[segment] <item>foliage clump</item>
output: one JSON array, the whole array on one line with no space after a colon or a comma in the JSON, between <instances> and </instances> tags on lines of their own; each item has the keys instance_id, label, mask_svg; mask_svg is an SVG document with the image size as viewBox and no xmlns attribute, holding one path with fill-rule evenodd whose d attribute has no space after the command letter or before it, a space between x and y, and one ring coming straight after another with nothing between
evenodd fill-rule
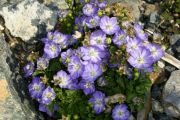
<instances>
[{"instance_id":1,"label":"foliage clump","mask_svg":"<svg viewBox=\"0 0 180 120\"><path fill-rule=\"evenodd\" d=\"M38 59L28 59L31 61L24 67L25 77L31 78L29 86L29 92L32 98L39 102L39 110L48 114L48 115L57 119L66 118L71 119L94 120L108 120L112 119L117 120L127 120L131 114L143 108L146 94L150 87L151 83L149 79L149 72L153 71L153 64L162 57L164 53L159 45L149 42L147 33L143 32L143 26L136 23L134 24L128 21L128 14L125 9L116 8L116 3L114 6L107 5L106 1L77 1L72 2L71 0L67 0L70 10L63 13L67 14L59 19L59 29L54 31L48 32L47 37L42 39L44 52L40 55ZM122 14L116 14L116 10L120 11L123 10ZM107 11L111 6L113 10Z\"/></svg>"}]
</instances>

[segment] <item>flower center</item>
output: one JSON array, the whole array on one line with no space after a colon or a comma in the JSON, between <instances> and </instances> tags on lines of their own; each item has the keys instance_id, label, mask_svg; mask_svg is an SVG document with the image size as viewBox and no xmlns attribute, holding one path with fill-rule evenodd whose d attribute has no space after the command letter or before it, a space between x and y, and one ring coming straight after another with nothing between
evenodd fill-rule
<instances>
[{"instance_id":1,"label":"flower center","mask_svg":"<svg viewBox=\"0 0 180 120\"><path fill-rule=\"evenodd\" d=\"M97 38L96 41L97 44L102 44L102 42L100 38Z\"/></svg>"},{"instance_id":2,"label":"flower center","mask_svg":"<svg viewBox=\"0 0 180 120\"><path fill-rule=\"evenodd\" d=\"M92 8L90 7L89 7L86 9L88 13L91 13L92 12Z\"/></svg>"},{"instance_id":3,"label":"flower center","mask_svg":"<svg viewBox=\"0 0 180 120\"><path fill-rule=\"evenodd\" d=\"M118 113L119 116L122 116L123 114L122 110L121 112L120 110Z\"/></svg>"},{"instance_id":4,"label":"flower center","mask_svg":"<svg viewBox=\"0 0 180 120\"><path fill-rule=\"evenodd\" d=\"M56 47L53 45L51 45L50 48L51 51L54 52L56 51Z\"/></svg>"},{"instance_id":5,"label":"flower center","mask_svg":"<svg viewBox=\"0 0 180 120\"><path fill-rule=\"evenodd\" d=\"M52 93L48 92L48 94L47 92L45 96L50 99L51 97L52 99Z\"/></svg>"},{"instance_id":6,"label":"flower center","mask_svg":"<svg viewBox=\"0 0 180 120\"><path fill-rule=\"evenodd\" d=\"M91 19L90 22L93 26L96 26L96 23L94 19Z\"/></svg>"},{"instance_id":7,"label":"flower center","mask_svg":"<svg viewBox=\"0 0 180 120\"><path fill-rule=\"evenodd\" d=\"M95 71L93 69L90 73L90 74L93 78L95 75Z\"/></svg>"},{"instance_id":8,"label":"flower center","mask_svg":"<svg viewBox=\"0 0 180 120\"><path fill-rule=\"evenodd\" d=\"M38 91L40 90L40 86L38 85L34 85L33 88L33 90Z\"/></svg>"},{"instance_id":9,"label":"flower center","mask_svg":"<svg viewBox=\"0 0 180 120\"><path fill-rule=\"evenodd\" d=\"M119 35L118 39L119 37L119 40L124 40L125 36L123 35Z\"/></svg>"},{"instance_id":10,"label":"flower center","mask_svg":"<svg viewBox=\"0 0 180 120\"><path fill-rule=\"evenodd\" d=\"M108 24L107 26L106 24L106 29L109 30L113 29L112 28L112 25Z\"/></svg>"},{"instance_id":11,"label":"flower center","mask_svg":"<svg viewBox=\"0 0 180 120\"><path fill-rule=\"evenodd\" d=\"M74 67L74 68L76 71L80 70L80 65L79 64L75 64Z\"/></svg>"},{"instance_id":12,"label":"flower center","mask_svg":"<svg viewBox=\"0 0 180 120\"><path fill-rule=\"evenodd\" d=\"M91 83L89 82L88 81L85 85L86 88L90 88L91 87Z\"/></svg>"},{"instance_id":13,"label":"flower center","mask_svg":"<svg viewBox=\"0 0 180 120\"><path fill-rule=\"evenodd\" d=\"M98 105L102 105L102 102L98 99L96 99L95 103Z\"/></svg>"},{"instance_id":14,"label":"flower center","mask_svg":"<svg viewBox=\"0 0 180 120\"><path fill-rule=\"evenodd\" d=\"M89 52L90 56L96 57L98 54L95 50L91 49Z\"/></svg>"},{"instance_id":15,"label":"flower center","mask_svg":"<svg viewBox=\"0 0 180 120\"><path fill-rule=\"evenodd\" d=\"M137 59L138 63L143 64L144 63L144 59L140 57Z\"/></svg>"}]
</instances>

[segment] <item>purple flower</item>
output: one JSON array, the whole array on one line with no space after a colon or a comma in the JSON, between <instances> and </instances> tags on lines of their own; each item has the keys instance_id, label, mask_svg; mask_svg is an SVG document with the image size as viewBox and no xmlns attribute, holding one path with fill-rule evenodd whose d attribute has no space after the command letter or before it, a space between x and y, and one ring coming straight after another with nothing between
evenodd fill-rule
<instances>
[{"instance_id":1,"label":"purple flower","mask_svg":"<svg viewBox=\"0 0 180 120\"><path fill-rule=\"evenodd\" d=\"M114 17L109 18L108 16L105 16L101 18L100 23L100 27L106 34L111 35L118 31L119 30L118 21L117 23L117 19L118 18Z\"/></svg>"},{"instance_id":2,"label":"purple flower","mask_svg":"<svg viewBox=\"0 0 180 120\"><path fill-rule=\"evenodd\" d=\"M99 16L95 16L91 17L88 17L86 20L86 24L88 28L94 28L98 26L99 26L100 18Z\"/></svg>"},{"instance_id":3,"label":"purple flower","mask_svg":"<svg viewBox=\"0 0 180 120\"><path fill-rule=\"evenodd\" d=\"M119 47L120 46L125 43L126 43L126 33L122 30L118 30L120 31L116 32L112 40L113 40L113 43Z\"/></svg>"},{"instance_id":4,"label":"purple flower","mask_svg":"<svg viewBox=\"0 0 180 120\"><path fill-rule=\"evenodd\" d=\"M80 58L82 58L85 54L84 50L85 51L87 51L87 47L83 46L81 47L80 47L76 50L75 51L75 55L79 57Z\"/></svg>"},{"instance_id":5,"label":"purple flower","mask_svg":"<svg viewBox=\"0 0 180 120\"><path fill-rule=\"evenodd\" d=\"M76 17L75 20L75 24L79 26L80 27L85 26L87 17L83 15L83 16Z\"/></svg>"},{"instance_id":6,"label":"purple flower","mask_svg":"<svg viewBox=\"0 0 180 120\"><path fill-rule=\"evenodd\" d=\"M117 105L113 108L112 112L112 116L113 120L128 120L128 119L130 116L130 112L128 111L128 107L124 104L120 104L118 105Z\"/></svg>"},{"instance_id":7,"label":"purple flower","mask_svg":"<svg viewBox=\"0 0 180 120\"><path fill-rule=\"evenodd\" d=\"M54 100L56 95L53 89L54 88L48 87L43 91L43 92L41 100L41 103L44 104L48 105L49 104Z\"/></svg>"},{"instance_id":8,"label":"purple flower","mask_svg":"<svg viewBox=\"0 0 180 120\"><path fill-rule=\"evenodd\" d=\"M31 76L33 74L34 70L34 63L33 62L29 62L26 66L24 66L23 70L25 74L24 76L27 77Z\"/></svg>"},{"instance_id":9,"label":"purple flower","mask_svg":"<svg viewBox=\"0 0 180 120\"><path fill-rule=\"evenodd\" d=\"M97 4L98 6L98 7L102 9L106 7L107 6L107 2L105 1L99 2L99 0Z\"/></svg>"},{"instance_id":10,"label":"purple flower","mask_svg":"<svg viewBox=\"0 0 180 120\"><path fill-rule=\"evenodd\" d=\"M70 38L70 36L68 35L63 34L57 31L56 32L55 30L54 35L53 41L60 46L61 49L66 48L68 45L68 41Z\"/></svg>"},{"instance_id":11,"label":"purple flower","mask_svg":"<svg viewBox=\"0 0 180 120\"><path fill-rule=\"evenodd\" d=\"M39 77L34 77L32 81L28 86L29 92L32 98L37 99L37 100L41 98L43 91L45 87L45 84L44 86L43 81L42 83Z\"/></svg>"},{"instance_id":12,"label":"purple flower","mask_svg":"<svg viewBox=\"0 0 180 120\"><path fill-rule=\"evenodd\" d=\"M76 40L73 36L69 35L69 37L68 42L67 40L68 45L75 45L73 44L77 43L77 38Z\"/></svg>"},{"instance_id":13,"label":"purple flower","mask_svg":"<svg viewBox=\"0 0 180 120\"><path fill-rule=\"evenodd\" d=\"M93 45L101 49L101 50L105 50L106 46L107 48L106 43L106 35L102 30L98 30L93 32L92 33L90 37L90 45Z\"/></svg>"},{"instance_id":14,"label":"purple flower","mask_svg":"<svg viewBox=\"0 0 180 120\"><path fill-rule=\"evenodd\" d=\"M45 43L53 40L54 34L53 32L48 32L47 35L47 37L42 39L43 42Z\"/></svg>"},{"instance_id":15,"label":"purple flower","mask_svg":"<svg viewBox=\"0 0 180 120\"><path fill-rule=\"evenodd\" d=\"M82 73L84 69L84 67L81 62L80 60L81 59L76 56L74 56L70 58L70 63L68 65L68 70L72 78L75 79L81 76Z\"/></svg>"},{"instance_id":16,"label":"purple flower","mask_svg":"<svg viewBox=\"0 0 180 120\"><path fill-rule=\"evenodd\" d=\"M57 44L56 44L53 42L48 42L45 44L44 51L46 57L47 55L47 58L53 58L58 57L59 54L61 50L60 49Z\"/></svg>"},{"instance_id":17,"label":"purple flower","mask_svg":"<svg viewBox=\"0 0 180 120\"><path fill-rule=\"evenodd\" d=\"M73 79L75 80L71 80L73 81L68 85L68 89L71 90L79 90L80 89L78 79Z\"/></svg>"},{"instance_id":18,"label":"purple flower","mask_svg":"<svg viewBox=\"0 0 180 120\"><path fill-rule=\"evenodd\" d=\"M160 58L164 56L164 52L160 46L156 44L148 44L146 48L148 48L149 49L154 60L155 61L160 60Z\"/></svg>"},{"instance_id":19,"label":"purple flower","mask_svg":"<svg viewBox=\"0 0 180 120\"><path fill-rule=\"evenodd\" d=\"M59 109L58 105L54 104L52 107L54 108L49 108L49 106L44 104L40 104L39 107L39 111L47 113L51 118L54 114L54 112L58 110Z\"/></svg>"},{"instance_id":20,"label":"purple flower","mask_svg":"<svg viewBox=\"0 0 180 120\"><path fill-rule=\"evenodd\" d=\"M96 91L93 95L93 97L89 99L89 102L93 104L93 108L96 114L97 113L98 114L104 111L105 109L105 104L104 97L105 99L105 94L99 91Z\"/></svg>"},{"instance_id":21,"label":"purple flower","mask_svg":"<svg viewBox=\"0 0 180 120\"><path fill-rule=\"evenodd\" d=\"M72 49L68 49L66 52L62 52L61 55L61 59L63 63L63 64L68 63L69 63L70 59L70 57L74 55L74 51Z\"/></svg>"},{"instance_id":22,"label":"purple flower","mask_svg":"<svg viewBox=\"0 0 180 120\"><path fill-rule=\"evenodd\" d=\"M71 77L64 71L62 70L58 72L56 73L58 74L54 75L53 79L54 77L54 83L57 84L62 88L68 88L69 86L72 82Z\"/></svg>"},{"instance_id":23,"label":"purple flower","mask_svg":"<svg viewBox=\"0 0 180 120\"><path fill-rule=\"evenodd\" d=\"M97 47L93 46L89 47L88 47L82 52L84 53L83 60L88 61L92 61L90 62L97 63L102 61L102 60L105 56L105 52L101 50Z\"/></svg>"},{"instance_id":24,"label":"purple flower","mask_svg":"<svg viewBox=\"0 0 180 120\"><path fill-rule=\"evenodd\" d=\"M91 94L95 91L95 87L93 82L91 81L85 80L81 80L79 84L80 88L83 89L84 94L87 95Z\"/></svg>"},{"instance_id":25,"label":"purple flower","mask_svg":"<svg viewBox=\"0 0 180 120\"><path fill-rule=\"evenodd\" d=\"M42 57L40 57L37 61L37 70L44 70L48 67L49 63L49 59Z\"/></svg>"},{"instance_id":26,"label":"purple flower","mask_svg":"<svg viewBox=\"0 0 180 120\"><path fill-rule=\"evenodd\" d=\"M90 63L86 65L85 68L84 73L83 71L82 77L83 79L91 81L95 81L98 77L102 75L102 70L99 64L94 64Z\"/></svg>"},{"instance_id":27,"label":"purple flower","mask_svg":"<svg viewBox=\"0 0 180 120\"><path fill-rule=\"evenodd\" d=\"M88 16L92 16L96 14L98 10L98 9L95 5L88 3L85 5L84 4L83 11L84 15Z\"/></svg>"},{"instance_id":28,"label":"purple flower","mask_svg":"<svg viewBox=\"0 0 180 120\"><path fill-rule=\"evenodd\" d=\"M151 55L151 52L147 49L144 47L138 47L140 48L133 50L135 51L131 51L130 55L131 55L128 60L129 63L134 67L139 69L148 68L153 64L153 59Z\"/></svg>"},{"instance_id":29,"label":"purple flower","mask_svg":"<svg viewBox=\"0 0 180 120\"><path fill-rule=\"evenodd\" d=\"M127 41L127 46L126 51L130 53L132 51L133 51L137 49L141 46L142 46L142 44L140 40L136 38L133 38L133 39L129 37L126 37Z\"/></svg>"},{"instance_id":30,"label":"purple flower","mask_svg":"<svg viewBox=\"0 0 180 120\"><path fill-rule=\"evenodd\" d=\"M134 26L135 32L136 38L137 36L140 40L144 40L143 41L148 39L148 35L144 32L143 28L144 27L138 24L135 24Z\"/></svg>"}]
</instances>

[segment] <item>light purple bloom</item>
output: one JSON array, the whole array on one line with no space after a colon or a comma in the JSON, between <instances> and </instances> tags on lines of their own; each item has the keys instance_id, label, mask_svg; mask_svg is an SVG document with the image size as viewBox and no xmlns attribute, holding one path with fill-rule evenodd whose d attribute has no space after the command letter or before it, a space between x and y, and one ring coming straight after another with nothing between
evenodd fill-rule
<instances>
[{"instance_id":1,"label":"light purple bloom","mask_svg":"<svg viewBox=\"0 0 180 120\"><path fill-rule=\"evenodd\" d=\"M89 63L89 64L85 66L85 69L82 75L82 78L86 80L93 81L95 81L98 77L102 75L102 70L99 64L95 64Z\"/></svg>"},{"instance_id":2,"label":"light purple bloom","mask_svg":"<svg viewBox=\"0 0 180 120\"><path fill-rule=\"evenodd\" d=\"M67 43L70 47L70 45L75 45L73 44L77 43L77 38L76 40L73 36L69 35L69 39L68 39Z\"/></svg>"},{"instance_id":3,"label":"light purple bloom","mask_svg":"<svg viewBox=\"0 0 180 120\"><path fill-rule=\"evenodd\" d=\"M80 88L83 89L84 94L87 95L91 94L96 91L95 90L94 82L86 80L81 80L79 84Z\"/></svg>"},{"instance_id":4,"label":"light purple bloom","mask_svg":"<svg viewBox=\"0 0 180 120\"><path fill-rule=\"evenodd\" d=\"M105 56L105 52L101 50L97 47L93 46L89 47L88 47L82 52L84 53L83 60L88 61L90 61L94 63L98 63L102 61L102 60Z\"/></svg>"},{"instance_id":5,"label":"light purple bloom","mask_svg":"<svg viewBox=\"0 0 180 120\"><path fill-rule=\"evenodd\" d=\"M140 40L144 40L143 41L148 39L148 34L144 32L143 28L144 27L138 24L135 24L134 26L135 32L136 38L137 36Z\"/></svg>"},{"instance_id":6,"label":"light purple bloom","mask_svg":"<svg viewBox=\"0 0 180 120\"><path fill-rule=\"evenodd\" d=\"M83 15L84 16L79 16L75 18L75 24L80 27L81 27L85 26L86 22L87 16Z\"/></svg>"},{"instance_id":7,"label":"light purple bloom","mask_svg":"<svg viewBox=\"0 0 180 120\"><path fill-rule=\"evenodd\" d=\"M98 30L93 32L92 31L90 38L90 45L93 45L101 49L101 50L105 50L106 46L107 48L106 41L106 35L102 30Z\"/></svg>"},{"instance_id":8,"label":"light purple bloom","mask_svg":"<svg viewBox=\"0 0 180 120\"><path fill-rule=\"evenodd\" d=\"M100 18L99 16L90 16L92 17L88 17L86 20L86 24L88 28L94 28L98 26L99 26Z\"/></svg>"},{"instance_id":9,"label":"light purple bloom","mask_svg":"<svg viewBox=\"0 0 180 120\"><path fill-rule=\"evenodd\" d=\"M67 51L61 53L61 59L63 63L63 64L71 62L70 61L70 57L74 55L74 51L72 49L68 49Z\"/></svg>"},{"instance_id":10,"label":"light purple bloom","mask_svg":"<svg viewBox=\"0 0 180 120\"><path fill-rule=\"evenodd\" d=\"M44 104L48 105L49 104L54 100L56 95L53 89L54 88L48 87L43 91L43 92L41 100L41 103Z\"/></svg>"},{"instance_id":11,"label":"light purple bloom","mask_svg":"<svg viewBox=\"0 0 180 120\"><path fill-rule=\"evenodd\" d=\"M100 23L100 27L106 34L111 35L118 31L120 29L118 25L117 18L115 17L111 17L111 18L107 16L105 16L101 18Z\"/></svg>"},{"instance_id":12,"label":"light purple bloom","mask_svg":"<svg viewBox=\"0 0 180 120\"><path fill-rule=\"evenodd\" d=\"M87 47L83 46L81 47L79 47L79 48L75 50L75 55L79 57L81 59L85 54L86 53L83 51L87 51Z\"/></svg>"},{"instance_id":13,"label":"light purple bloom","mask_svg":"<svg viewBox=\"0 0 180 120\"><path fill-rule=\"evenodd\" d=\"M160 58L164 56L164 52L160 46L156 44L148 44L146 48L148 48L149 49L154 60L155 61L160 60Z\"/></svg>"},{"instance_id":14,"label":"light purple bloom","mask_svg":"<svg viewBox=\"0 0 180 120\"><path fill-rule=\"evenodd\" d=\"M39 107L39 111L47 113L51 118L54 114L54 112L55 112L59 109L58 105L54 104L53 106L54 107L50 109L48 105L42 104L40 104Z\"/></svg>"},{"instance_id":15,"label":"light purple bloom","mask_svg":"<svg viewBox=\"0 0 180 120\"><path fill-rule=\"evenodd\" d=\"M62 70L58 72L56 73L58 74L54 75L53 79L54 77L54 83L57 84L62 88L68 88L71 83L72 83L72 79L71 78L65 71Z\"/></svg>"},{"instance_id":16,"label":"light purple bloom","mask_svg":"<svg viewBox=\"0 0 180 120\"><path fill-rule=\"evenodd\" d=\"M88 4L84 5L83 10L84 15L89 16L95 16L93 15L97 14L98 9L94 4L86 3Z\"/></svg>"},{"instance_id":17,"label":"light purple bloom","mask_svg":"<svg viewBox=\"0 0 180 120\"><path fill-rule=\"evenodd\" d=\"M47 37L42 39L43 42L45 43L53 40L54 34L53 32L48 32L47 35Z\"/></svg>"},{"instance_id":18,"label":"light purple bloom","mask_svg":"<svg viewBox=\"0 0 180 120\"><path fill-rule=\"evenodd\" d=\"M125 43L126 43L126 33L122 30L118 30L120 31L116 32L112 40L114 44L118 46L118 47Z\"/></svg>"},{"instance_id":19,"label":"light purple bloom","mask_svg":"<svg viewBox=\"0 0 180 120\"><path fill-rule=\"evenodd\" d=\"M132 51L131 50L130 56L128 60L129 63L134 67L140 69L148 68L151 67L152 63L153 65L153 59L151 55L151 53L147 48L143 47L139 47L139 48Z\"/></svg>"},{"instance_id":20,"label":"light purple bloom","mask_svg":"<svg viewBox=\"0 0 180 120\"><path fill-rule=\"evenodd\" d=\"M84 67L81 62L80 60L81 59L76 56L74 56L70 58L70 63L68 65L68 70L72 78L75 79L81 76L82 73L84 69Z\"/></svg>"},{"instance_id":21,"label":"light purple bloom","mask_svg":"<svg viewBox=\"0 0 180 120\"><path fill-rule=\"evenodd\" d=\"M43 57L39 57L41 58L38 58L37 63L37 70L44 70L48 67L49 63L49 59Z\"/></svg>"},{"instance_id":22,"label":"light purple bloom","mask_svg":"<svg viewBox=\"0 0 180 120\"><path fill-rule=\"evenodd\" d=\"M98 114L104 111L105 109L105 104L104 97L105 99L105 94L99 91L96 91L93 95L93 97L89 99L89 102L93 104L93 110L94 110L96 114Z\"/></svg>"},{"instance_id":23,"label":"light purple bloom","mask_svg":"<svg viewBox=\"0 0 180 120\"><path fill-rule=\"evenodd\" d=\"M59 54L61 50L58 45L53 42L49 42L45 43L44 51L46 57L47 55L47 58L53 58L58 57Z\"/></svg>"},{"instance_id":24,"label":"light purple bloom","mask_svg":"<svg viewBox=\"0 0 180 120\"><path fill-rule=\"evenodd\" d=\"M24 76L27 77L31 76L33 73L35 69L34 68L34 63L33 62L29 62L26 66L24 66L23 70L25 74Z\"/></svg>"},{"instance_id":25,"label":"light purple bloom","mask_svg":"<svg viewBox=\"0 0 180 120\"><path fill-rule=\"evenodd\" d=\"M68 41L70 38L70 36L68 35L63 34L57 31L55 31L54 34L53 42L54 42L59 45L60 48L62 49L67 47L68 45Z\"/></svg>"},{"instance_id":26,"label":"light purple bloom","mask_svg":"<svg viewBox=\"0 0 180 120\"><path fill-rule=\"evenodd\" d=\"M120 104L118 105L117 105L113 108L112 112L112 116L113 120L128 120L128 119L130 116L130 112L128 111L128 107L124 104Z\"/></svg>"},{"instance_id":27,"label":"light purple bloom","mask_svg":"<svg viewBox=\"0 0 180 120\"><path fill-rule=\"evenodd\" d=\"M139 48L141 46L142 46L141 40L140 40L136 38L134 38L126 37L127 41L127 46L126 51L130 53L130 52L135 50Z\"/></svg>"},{"instance_id":28,"label":"light purple bloom","mask_svg":"<svg viewBox=\"0 0 180 120\"><path fill-rule=\"evenodd\" d=\"M28 86L29 92L32 98L37 99L37 100L41 98L43 91L45 87L44 83L42 82L41 81L39 77L34 77L32 81Z\"/></svg>"},{"instance_id":29,"label":"light purple bloom","mask_svg":"<svg viewBox=\"0 0 180 120\"><path fill-rule=\"evenodd\" d=\"M76 79L72 80L72 82L68 85L68 89L71 90L79 90L80 89L79 84L79 83L78 79Z\"/></svg>"},{"instance_id":30,"label":"light purple bloom","mask_svg":"<svg viewBox=\"0 0 180 120\"><path fill-rule=\"evenodd\" d=\"M98 7L102 9L106 7L107 6L107 2L105 1L99 2L99 0L97 4L98 6Z\"/></svg>"}]
</instances>

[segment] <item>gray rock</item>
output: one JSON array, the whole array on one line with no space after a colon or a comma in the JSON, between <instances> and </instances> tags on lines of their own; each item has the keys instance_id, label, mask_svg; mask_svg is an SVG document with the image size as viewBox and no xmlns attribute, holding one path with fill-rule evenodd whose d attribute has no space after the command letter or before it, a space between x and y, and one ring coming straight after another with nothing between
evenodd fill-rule
<instances>
[{"instance_id":1,"label":"gray rock","mask_svg":"<svg viewBox=\"0 0 180 120\"><path fill-rule=\"evenodd\" d=\"M6 42L3 35L0 32L0 94L0 120L34 120L43 119L41 114L35 110L35 106L32 102L30 98L28 94L27 96L27 84L25 80L23 80L19 72L20 71L19 68L18 64L13 57L13 55L8 44Z\"/></svg>"},{"instance_id":2,"label":"gray rock","mask_svg":"<svg viewBox=\"0 0 180 120\"><path fill-rule=\"evenodd\" d=\"M150 14L149 22L155 24L158 22L159 16L158 11L155 11Z\"/></svg>"},{"instance_id":3,"label":"gray rock","mask_svg":"<svg viewBox=\"0 0 180 120\"><path fill-rule=\"evenodd\" d=\"M133 15L133 17L134 17L136 21L138 21L140 17L140 12L139 8L140 4L141 4L139 0L107 0L108 3L123 2L126 2L132 9L132 11L131 11Z\"/></svg>"},{"instance_id":4,"label":"gray rock","mask_svg":"<svg viewBox=\"0 0 180 120\"><path fill-rule=\"evenodd\" d=\"M22 38L22 40L26 42L30 42L32 39L33 38L39 35L45 34L48 31L52 30L54 27L57 21L57 14L44 5L39 3L37 0L26 0L14 5L10 5L6 7L3 7L1 11L0 12L0 16L1 14L5 21L5 25L9 30L10 32L13 36Z\"/></svg>"},{"instance_id":5,"label":"gray rock","mask_svg":"<svg viewBox=\"0 0 180 120\"><path fill-rule=\"evenodd\" d=\"M173 45L178 41L180 40L180 34L174 34L176 35L172 35L170 39L171 46L172 45Z\"/></svg>"},{"instance_id":6,"label":"gray rock","mask_svg":"<svg viewBox=\"0 0 180 120\"><path fill-rule=\"evenodd\" d=\"M54 10L58 10L57 11L59 10L66 9L68 8L67 2L66 4L65 0L44 0L43 3L50 8Z\"/></svg>"},{"instance_id":7,"label":"gray rock","mask_svg":"<svg viewBox=\"0 0 180 120\"><path fill-rule=\"evenodd\" d=\"M158 112L163 113L163 107L162 107L160 102L156 100L152 100L152 111L154 112Z\"/></svg>"},{"instance_id":8,"label":"gray rock","mask_svg":"<svg viewBox=\"0 0 180 120\"><path fill-rule=\"evenodd\" d=\"M170 77L165 86L163 92L163 96L164 108L167 115L174 117L180 118L180 70L178 70L173 72L172 72Z\"/></svg>"}]
</instances>

